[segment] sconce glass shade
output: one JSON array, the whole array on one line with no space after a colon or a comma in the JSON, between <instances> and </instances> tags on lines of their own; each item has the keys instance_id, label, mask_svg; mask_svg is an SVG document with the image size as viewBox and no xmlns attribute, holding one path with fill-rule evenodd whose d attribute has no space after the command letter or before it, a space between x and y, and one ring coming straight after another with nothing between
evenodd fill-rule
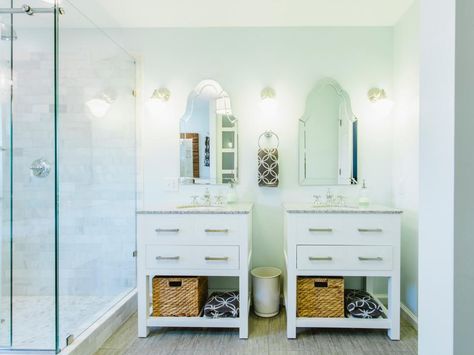
<instances>
[{"instance_id":1,"label":"sconce glass shade","mask_svg":"<svg viewBox=\"0 0 474 355\"><path fill-rule=\"evenodd\" d=\"M151 97L149 98L152 100L156 100L160 101L165 102L169 101L171 93L170 92L167 88L158 88L160 89L155 89Z\"/></svg>"},{"instance_id":2,"label":"sconce glass shade","mask_svg":"<svg viewBox=\"0 0 474 355\"><path fill-rule=\"evenodd\" d=\"M216 114L223 115L228 115L228 116L232 115L232 112L230 100L229 96L227 94L223 94L217 98L216 101Z\"/></svg>"},{"instance_id":3,"label":"sconce glass shade","mask_svg":"<svg viewBox=\"0 0 474 355\"><path fill-rule=\"evenodd\" d=\"M265 87L261 92L261 97L262 101L269 99L275 99L276 97L276 93L274 89L270 87Z\"/></svg>"},{"instance_id":4,"label":"sconce glass shade","mask_svg":"<svg viewBox=\"0 0 474 355\"><path fill-rule=\"evenodd\" d=\"M385 117L389 115L394 105L393 101L387 98L387 95L384 89L376 88L371 88L368 93L368 98L377 114L382 117Z\"/></svg>"},{"instance_id":5,"label":"sconce glass shade","mask_svg":"<svg viewBox=\"0 0 474 355\"><path fill-rule=\"evenodd\" d=\"M0 22L0 39L3 41L13 41L18 39L18 37L15 30L12 27L12 25L3 23Z\"/></svg>"},{"instance_id":6,"label":"sconce glass shade","mask_svg":"<svg viewBox=\"0 0 474 355\"><path fill-rule=\"evenodd\" d=\"M169 89L161 87L162 88L155 89L153 92L146 105L151 114L157 114L161 112L164 108L166 103L169 101L171 94Z\"/></svg>"},{"instance_id":7,"label":"sconce glass shade","mask_svg":"<svg viewBox=\"0 0 474 355\"><path fill-rule=\"evenodd\" d=\"M110 96L106 94L103 94L99 96L87 101L86 104L92 115L98 118L100 118L105 117L109 110L112 104L115 100Z\"/></svg>"},{"instance_id":8,"label":"sconce glass shade","mask_svg":"<svg viewBox=\"0 0 474 355\"><path fill-rule=\"evenodd\" d=\"M265 116L272 117L276 115L278 108L278 102L276 99L276 93L274 89L270 87L265 87L261 92L260 97L261 95L261 104L260 104L262 112Z\"/></svg>"}]
</instances>

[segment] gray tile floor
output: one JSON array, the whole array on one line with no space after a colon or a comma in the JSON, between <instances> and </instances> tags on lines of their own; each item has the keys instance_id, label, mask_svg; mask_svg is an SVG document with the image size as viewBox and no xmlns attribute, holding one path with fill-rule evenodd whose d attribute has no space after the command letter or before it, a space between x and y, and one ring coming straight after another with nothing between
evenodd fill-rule
<instances>
[{"instance_id":1,"label":"gray tile floor","mask_svg":"<svg viewBox=\"0 0 474 355\"><path fill-rule=\"evenodd\" d=\"M132 316L103 346L95 355L120 355L127 354L139 355L172 354L176 355L185 354L284 354L359 355L372 355L417 354L417 332L408 322L402 321L401 336L401 341L389 341L385 331L370 330L310 329L298 331L297 340L287 340L286 335L286 319L284 310L276 318L264 319L251 315L249 340L239 340L237 330L213 329L179 329L175 328L157 329L144 339L137 338L137 315Z\"/></svg>"}]
</instances>

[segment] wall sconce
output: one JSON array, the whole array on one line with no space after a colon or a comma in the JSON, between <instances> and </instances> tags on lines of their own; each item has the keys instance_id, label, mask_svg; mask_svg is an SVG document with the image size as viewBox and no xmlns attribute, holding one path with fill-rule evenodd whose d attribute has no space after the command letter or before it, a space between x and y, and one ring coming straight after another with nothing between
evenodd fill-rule
<instances>
[{"instance_id":1,"label":"wall sconce","mask_svg":"<svg viewBox=\"0 0 474 355\"><path fill-rule=\"evenodd\" d=\"M373 88L368 91L368 99L372 104L376 111L379 116L385 117L389 115L393 107L393 101L387 98L387 95L384 89L378 88Z\"/></svg>"},{"instance_id":2,"label":"wall sconce","mask_svg":"<svg viewBox=\"0 0 474 355\"><path fill-rule=\"evenodd\" d=\"M165 103L169 101L171 94L169 89L161 87L162 88L155 89L152 94L148 101L147 105L148 107L152 112L152 113L156 113L161 109L164 107Z\"/></svg>"},{"instance_id":3,"label":"wall sconce","mask_svg":"<svg viewBox=\"0 0 474 355\"><path fill-rule=\"evenodd\" d=\"M158 88L160 89L155 89L151 97L149 98L152 100L156 100L158 101L165 102L169 101L171 95L169 89L165 88Z\"/></svg>"},{"instance_id":4,"label":"wall sconce","mask_svg":"<svg viewBox=\"0 0 474 355\"><path fill-rule=\"evenodd\" d=\"M276 93L274 89L270 87L265 87L261 92L260 97L261 95L261 107L262 113L268 116L273 116L276 114L278 107L278 103L276 99Z\"/></svg>"},{"instance_id":5,"label":"wall sconce","mask_svg":"<svg viewBox=\"0 0 474 355\"><path fill-rule=\"evenodd\" d=\"M110 93L103 93L87 101L86 104L92 115L98 118L101 118L105 117L114 101L116 100L115 95Z\"/></svg>"}]
</instances>

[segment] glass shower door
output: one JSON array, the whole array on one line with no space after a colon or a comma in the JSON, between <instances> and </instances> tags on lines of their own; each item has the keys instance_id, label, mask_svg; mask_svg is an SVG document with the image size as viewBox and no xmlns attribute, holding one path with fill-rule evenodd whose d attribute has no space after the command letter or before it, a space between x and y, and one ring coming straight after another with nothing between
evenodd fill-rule
<instances>
[{"instance_id":1,"label":"glass shower door","mask_svg":"<svg viewBox=\"0 0 474 355\"><path fill-rule=\"evenodd\" d=\"M1 33L0 50L0 118L1 122L0 129L0 161L1 167L0 182L1 186L0 197L0 216L1 220L0 241L0 347L11 347L11 238L11 206L10 202L11 190L11 182L10 177L11 169L10 148L11 106L11 43L8 39L8 35L6 31L11 30L12 23L10 17L5 16L1 19L0 28ZM2 0L1 5L6 2Z\"/></svg>"},{"instance_id":2,"label":"glass shower door","mask_svg":"<svg viewBox=\"0 0 474 355\"><path fill-rule=\"evenodd\" d=\"M36 14L32 16L20 11L13 14L1 14L0 64L2 81L0 110L1 118L1 184L1 215L2 219L1 240L0 346L16 350L56 350L56 204L55 157L56 142L55 69L55 16L53 12ZM5 9L9 8L22 9L23 1L10 1L0 0L0 8ZM49 5L42 1L29 1L30 7L46 9Z\"/></svg>"}]
</instances>

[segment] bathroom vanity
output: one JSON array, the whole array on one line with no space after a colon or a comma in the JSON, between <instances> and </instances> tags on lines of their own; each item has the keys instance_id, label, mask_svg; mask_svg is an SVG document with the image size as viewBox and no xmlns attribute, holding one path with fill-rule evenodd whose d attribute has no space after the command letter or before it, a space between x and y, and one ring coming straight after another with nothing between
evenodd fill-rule
<instances>
[{"instance_id":1,"label":"bathroom vanity","mask_svg":"<svg viewBox=\"0 0 474 355\"><path fill-rule=\"evenodd\" d=\"M310 204L284 204L285 233L284 252L286 266L285 281L285 301L287 316L287 338L296 338L296 328L370 328L387 329L391 340L400 340L400 233L401 211L383 207L352 208L348 207L315 207ZM374 319L346 318L319 318L297 317L297 280L298 276L333 276L384 277L388 278L388 308L383 307L386 317ZM367 291L371 291L369 286Z\"/></svg>"},{"instance_id":2,"label":"bathroom vanity","mask_svg":"<svg viewBox=\"0 0 474 355\"><path fill-rule=\"evenodd\" d=\"M138 212L137 286L138 290L138 337L147 337L150 327L174 327L239 328L241 338L248 338L249 290L249 268L252 251L252 204L234 204L218 206L183 206ZM240 305L240 314L238 318L222 318L214 319L202 317L151 317L151 280L156 275L167 276L220 276L237 277L239 281Z\"/></svg>"}]
</instances>

